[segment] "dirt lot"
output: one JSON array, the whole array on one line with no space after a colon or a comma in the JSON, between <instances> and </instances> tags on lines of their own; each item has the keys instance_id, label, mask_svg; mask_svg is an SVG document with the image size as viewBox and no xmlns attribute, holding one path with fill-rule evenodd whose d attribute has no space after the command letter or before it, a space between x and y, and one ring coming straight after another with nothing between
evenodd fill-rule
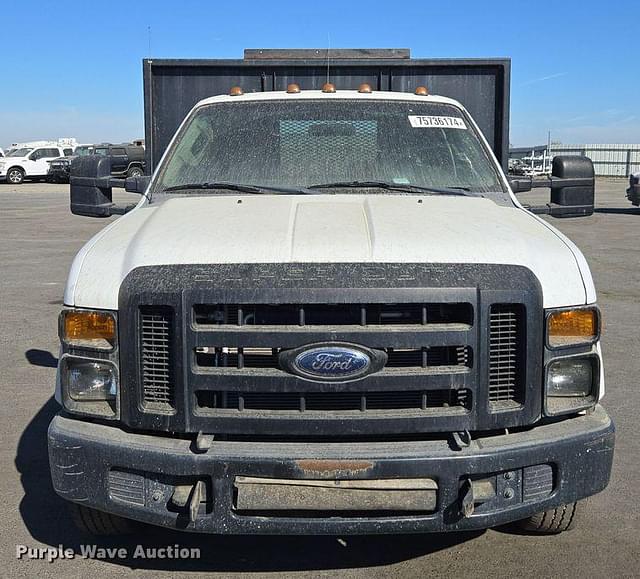
<instances>
[{"instance_id":1,"label":"dirt lot","mask_svg":"<svg viewBox=\"0 0 640 579\"><path fill-rule=\"evenodd\" d=\"M607 490L587 502L579 529L556 537L525 537L498 530L469 534L358 537L214 537L178 534L150 528L132 540L100 541L99 546L130 547L138 543L151 547L174 545L201 548L201 560L171 561L126 558L106 561L77 558L52 562L16 560L16 544L31 547L69 547L77 550L91 540L76 533L50 483L46 447L46 427L58 408L52 397L57 357L57 319L68 269L75 253L91 235L108 222L72 216L68 210L68 186L28 184L16 188L0 183L0 389L5 401L1 406L0 436L3 442L0 478L4 507L0 516L0 548L3 576L153 576L176 570L198 576L210 573L282 573L325 577L339 572L345 576L488 576L492 577L636 576L640 567L640 517L636 483L640 478L640 438L637 433L640 408L640 210L632 208L624 197L625 181L601 180L598 184L598 212L590 218L552 221L582 248L593 271L604 316L603 346L607 376L606 405L618 428L613 478Z\"/></svg>"}]
</instances>

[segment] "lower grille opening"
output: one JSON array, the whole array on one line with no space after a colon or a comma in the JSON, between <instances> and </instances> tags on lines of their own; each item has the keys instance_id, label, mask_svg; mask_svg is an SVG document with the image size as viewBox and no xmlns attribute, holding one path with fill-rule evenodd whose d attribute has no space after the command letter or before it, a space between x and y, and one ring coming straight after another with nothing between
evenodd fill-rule
<instances>
[{"instance_id":1,"label":"lower grille opening","mask_svg":"<svg viewBox=\"0 0 640 579\"><path fill-rule=\"evenodd\" d=\"M341 392L255 392L209 391L201 390L196 392L196 398L199 409L218 410L225 410L241 412L253 411L310 412L368 412L402 410L450 412L467 411L471 406L471 392L467 389L459 390L395 391Z\"/></svg>"}]
</instances>

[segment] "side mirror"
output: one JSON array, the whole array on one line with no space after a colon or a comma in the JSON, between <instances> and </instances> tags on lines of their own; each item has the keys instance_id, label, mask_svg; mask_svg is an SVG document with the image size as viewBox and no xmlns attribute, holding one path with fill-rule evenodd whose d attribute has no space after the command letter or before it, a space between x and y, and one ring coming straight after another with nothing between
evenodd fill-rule
<instances>
[{"instance_id":1,"label":"side mirror","mask_svg":"<svg viewBox=\"0 0 640 579\"><path fill-rule=\"evenodd\" d=\"M553 160L551 177L538 179L526 178L514 178L508 179L514 193L528 191L534 188L551 188L551 202L541 206L530 206L526 208L535 214L546 214L556 217L579 217L588 216L594 214L595 194L595 173L592 161L588 157L574 156L556 156Z\"/></svg>"},{"instance_id":2,"label":"side mirror","mask_svg":"<svg viewBox=\"0 0 640 579\"><path fill-rule=\"evenodd\" d=\"M551 205L554 210L551 215L559 217L575 217L592 215L594 211L595 199L595 172L591 159L580 156L556 156L553 160L552 170Z\"/></svg>"},{"instance_id":3,"label":"side mirror","mask_svg":"<svg viewBox=\"0 0 640 579\"><path fill-rule=\"evenodd\" d=\"M120 207L115 205L112 200L112 187L124 187L125 181L111 178L111 161L109 157L97 155L90 155L73 159L70 169L70 209L73 214L92 217L107 217L118 214L124 214L135 206Z\"/></svg>"}]
</instances>

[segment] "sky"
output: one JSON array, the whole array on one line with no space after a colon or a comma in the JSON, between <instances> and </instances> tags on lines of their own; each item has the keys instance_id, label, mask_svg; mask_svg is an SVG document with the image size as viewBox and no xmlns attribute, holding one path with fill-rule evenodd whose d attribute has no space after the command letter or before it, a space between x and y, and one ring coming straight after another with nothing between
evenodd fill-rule
<instances>
[{"instance_id":1,"label":"sky","mask_svg":"<svg viewBox=\"0 0 640 579\"><path fill-rule=\"evenodd\" d=\"M482 1L354 1L340 0L256 1L230 2L182 0L177 2L135 0L99 2L60 0L22 4L0 0L0 6L22 6L18 26L5 21L0 33L3 55L0 61L0 144L73 136L80 142L123 141L144 136L142 58L242 58L244 48L389 48L410 48L412 57L431 58L511 57L512 61L510 142L514 147L546 143L549 130L553 141L565 143L640 143L640 0Z\"/></svg>"}]
</instances>

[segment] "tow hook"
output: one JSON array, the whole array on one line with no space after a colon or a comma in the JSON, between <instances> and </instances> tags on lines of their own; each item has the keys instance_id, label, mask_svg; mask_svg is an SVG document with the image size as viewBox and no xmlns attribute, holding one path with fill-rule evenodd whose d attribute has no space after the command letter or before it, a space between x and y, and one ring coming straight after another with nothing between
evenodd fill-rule
<instances>
[{"instance_id":1,"label":"tow hook","mask_svg":"<svg viewBox=\"0 0 640 579\"><path fill-rule=\"evenodd\" d=\"M187 509L190 521L195 522L201 502L205 499L206 489L204 481L198 481L192 485L180 485L176 486L171 498L171 503L176 507L180 509Z\"/></svg>"},{"instance_id":2,"label":"tow hook","mask_svg":"<svg viewBox=\"0 0 640 579\"><path fill-rule=\"evenodd\" d=\"M473 515L476 503L482 503L496 497L496 490L494 484L491 480L479 480L473 481L468 477L463 483L460 492L460 510L462 515L467 518Z\"/></svg>"},{"instance_id":3,"label":"tow hook","mask_svg":"<svg viewBox=\"0 0 640 579\"><path fill-rule=\"evenodd\" d=\"M471 435L467 429L461 432L452 432L452 442L453 447L457 450L461 450L470 446L472 441Z\"/></svg>"},{"instance_id":4,"label":"tow hook","mask_svg":"<svg viewBox=\"0 0 640 579\"><path fill-rule=\"evenodd\" d=\"M196 452L201 453L205 453L211 448L214 438L214 434L206 434L200 431L196 438L195 444L195 448Z\"/></svg>"}]
</instances>

